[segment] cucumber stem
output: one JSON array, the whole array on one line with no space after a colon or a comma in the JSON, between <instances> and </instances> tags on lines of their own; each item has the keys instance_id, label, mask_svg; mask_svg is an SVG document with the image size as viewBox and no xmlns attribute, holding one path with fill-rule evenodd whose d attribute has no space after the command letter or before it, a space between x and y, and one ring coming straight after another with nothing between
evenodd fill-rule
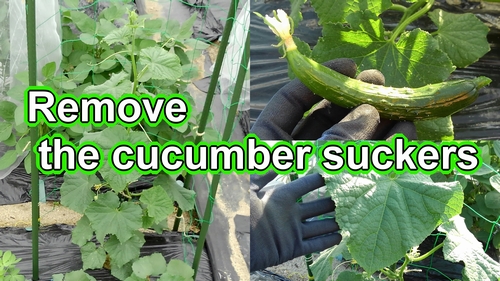
<instances>
[{"instance_id":1,"label":"cucumber stem","mask_svg":"<svg viewBox=\"0 0 500 281\"><path fill-rule=\"evenodd\" d=\"M408 7L400 21L400 23L404 22L407 18L413 14L419 9L426 4L426 0L420 0L416 2L409 7Z\"/></svg>"},{"instance_id":2,"label":"cucumber stem","mask_svg":"<svg viewBox=\"0 0 500 281\"><path fill-rule=\"evenodd\" d=\"M393 35L391 36L390 41L395 42L401 33L405 30L408 25L428 12L433 5L434 4L434 0L429 0L429 1L424 7L413 14L406 19L398 25L394 31ZM421 2L416 2L419 3Z\"/></svg>"},{"instance_id":3,"label":"cucumber stem","mask_svg":"<svg viewBox=\"0 0 500 281\"><path fill-rule=\"evenodd\" d=\"M390 9L388 10L392 10L402 12L406 12L407 10L408 9L404 6L399 4L392 4L392 6L388 8Z\"/></svg>"},{"instance_id":4,"label":"cucumber stem","mask_svg":"<svg viewBox=\"0 0 500 281\"><path fill-rule=\"evenodd\" d=\"M442 242L442 243L438 245L433 248L428 252L420 256L415 258L411 258L411 262L418 262L423 260L427 258L433 254L435 252L444 246L444 242Z\"/></svg>"}]
</instances>

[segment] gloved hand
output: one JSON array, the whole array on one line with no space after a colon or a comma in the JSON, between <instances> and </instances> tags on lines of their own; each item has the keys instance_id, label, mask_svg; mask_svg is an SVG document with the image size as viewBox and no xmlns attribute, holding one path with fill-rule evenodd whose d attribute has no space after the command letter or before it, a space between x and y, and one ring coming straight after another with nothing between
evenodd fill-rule
<instances>
[{"instance_id":1,"label":"gloved hand","mask_svg":"<svg viewBox=\"0 0 500 281\"><path fill-rule=\"evenodd\" d=\"M251 258L250 267L251 271L263 269L267 267L276 265L297 257L326 249L340 243L341 237L336 231L340 230L334 219L329 219L307 222L306 219L332 212L335 208L333 201L329 198L324 198L306 203L297 203L298 198L324 185L324 181L320 174L308 175L290 183L275 188L265 187L267 183L276 177L276 172L270 172L264 175L251 175L250 202L251 218L250 239L250 254ZM364 139L375 134L378 120L372 120L369 116L378 116L377 111L371 105L362 105L352 111L340 122L323 133L322 139ZM389 137L391 131L399 127L395 125L389 131Z\"/></svg>"},{"instance_id":2,"label":"gloved hand","mask_svg":"<svg viewBox=\"0 0 500 281\"><path fill-rule=\"evenodd\" d=\"M371 105L361 105L354 109L347 109L336 105L311 92L308 88L297 79L294 79L279 90L273 97L262 112L251 129L251 133L255 133L261 140L353 140L365 139L376 140L389 138L396 133L404 133L408 139L417 139L414 123L380 119L379 112ZM336 59L323 64L349 77L354 78L356 73L356 64L351 59ZM362 81L380 85L384 85L385 81L383 74L376 70L367 70L360 73L357 78ZM302 119L305 112L311 109L315 104L316 106L306 119Z\"/></svg>"},{"instance_id":3,"label":"gloved hand","mask_svg":"<svg viewBox=\"0 0 500 281\"><path fill-rule=\"evenodd\" d=\"M324 179L318 174L308 175L277 188L261 188L277 174L269 173L263 176L252 175L250 198L251 217L250 248L250 271L260 270L270 266L278 265L293 258L323 250L338 244L341 240L340 234L336 233L340 228L334 219L328 219L306 222L307 219L334 211L334 202L328 197L305 203L298 203L297 200L304 195L324 185Z\"/></svg>"},{"instance_id":4,"label":"gloved hand","mask_svg":"<svg viewBox=\"0 0 500 281\"><path fill-rule=\"evenodd\" d=\"M329 219L306 222L306 219L335 211L334 202L328 197L305 203L298 203L297 200L304 195L324 185L324 179L318 174L308 175L285 185L274 188L263 187L277 175L273 171L262 176L251 175L250 203L251 207L251 234L250 253L251 257L250 270L253 271L276 265L297 257L326 249L340 243L341 237L337 232L339 228L334 219ZM252 128L252 132L263 140L295 140L299 139L316 140L341 140L386 139L397 133L403 133L410 139L416 139L415 126L410 122L400 122L380 119L378 112L372 105L361 105L352 110L335 105L314 94L296 78L279 90L265 108ZM356 72L356 64L350 59L338 59L325 63L325 65L343 74L353 78ZM381 85L385 82L383 75L375 70L367 70L359 74L357 78L363 81ZM306 119L302 120L303 114L316 104L315 109Z\"/></svg>"}]
</instances>

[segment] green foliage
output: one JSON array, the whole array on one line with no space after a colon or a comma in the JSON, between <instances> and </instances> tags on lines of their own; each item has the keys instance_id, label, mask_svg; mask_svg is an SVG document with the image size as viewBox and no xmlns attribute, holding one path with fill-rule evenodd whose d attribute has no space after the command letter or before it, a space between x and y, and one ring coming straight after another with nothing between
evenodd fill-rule
<instances>
[{"instance_id":1,"label":"green foliage","mask_svg":"<svg viewBox=\"0 0 500 281\"><path fill-rule=\"evenodd\" d=\"M465 223L470 231L475 235L477 239L487 245L491 245L497 249L500 249L498 241L500 238L497 230L500 229L498 225L500 216L500 207L499 203L500 197L500 152L498 149L500 141L486 141L478 143L482 150L483 167L471 178L467 178L467 182L464 185L464 194L465 196L464 203L470 207L464 206L461 216L465 218Z\"/></svg>"},{"instance_id":2,"label":"green foliage","mask_svg":"<svg viewBox=\"0 0 500 281\"><path fill-rule=\"evenodd\" d=\"M450 115L449 117L438 118L430 120L415 121L414 124L415 125L418 138L424 140L434 140L449 141L454 139L454 129L452 120Z\"/></svg>"},{"instance_id":3,"label":"green foliage","mask_svg":"<svg viewBox=\"0 0 500 281\"><path fill-rule=\"evenodd\" d=\"M193 281L194 270L181 261L179 260L173 259L168 263L166 272L161 277L159 280L164 281L176 280L177 281Z\"/></svg>"},{"instance_id":4,"label":"green foliage","mask_svg":"<svg viewBox=\"0 0 500 281\"><path fill-rule=\"evenodd\" d=\"M160 186L166 191L170 198L177 202L182 210L192 210L194 207L194 203L195 191L186 189L179 185L172 177L168 175L162 174L157 177L154 182L155 185Z\"/></svg>"},{"instance_id":5,"label":"green foliage","mask_svg":"<svg viewBox=\"0 0 500 281\"><path fill-rule=\"evenodd\" d=\"M399 87L418 87L447 80L456 67L465 67L475 62L490 50L486 37L489 30L474 14L453 14L439 9L429 12L435 0L408 1L405 6L393 4L390 0L377 1L359 0L355 1L339 0L310 0L319 18L319 24L323 26L322 34L314 48L311 56L315 61L323 62L337 58L351 58L357 63L359 72L369 69L378 69L384 74L386 86ZM416 122L420 139L448 140L453 138L453 126L441 127L441 123L452 124L450 117L428 121ZM431 33L418 28L406 31L406 26L427 13L437 27L437 31ZM386 30L380 15L389 9L403 12L400 22L393 30ZM291 16L297 26L302 17L299 9L305 1L291 1L292 7ZM439 130L430 131L429 127L435 127Z\"/></svg>"},{"instance_id":6,"label":"green foliage","mask_svg":"<svg viewBox=\"0 0 500 281\"><path fill-rule=\"evenodd\" d=\"M64 274L57 274L53 275L53 280L56 281L96 281L96 279L83 271L84 270L77 270L79 271L75 271Z\"/></svg>"},{"instance_id":7,"label":"green foliage","mask_svg":"<svg viewBox=\"0 0 500 281\"><path fill-rule=\"evenodd\" d=\"M16 259L15 255L10 251L5 251L4 253L1 249L0 252L0 280L9 281L24 281L25 277L24 276L19 274L20 270L16 267L16 264L20 262L22 260L20 258Z\"/></svg>"},{"instance_id":8,"label":"green foliage","mask_svg":"<svg viewBox=\"0 0 500 281\"><path fill-rule=\"evenodd\" d=\"M129 190L130 184L139 180L141 175L136 171L120 175L108 165L108 155L111 148L120 142L136 143L165 142L171 140L181 143L194 140L198 120L201 115L196 110L193 99L186 88L199 73L193 62L209 45L191 37L193 25L197 17L196 13L188 20L181 24L174 20L156 19L134 13L129 0L111 1L109 7L91 17L84 13L77 0L64 0L65 6L61 8L62 38L62 59L59 70L55 61L42 66L39 84L50 87L60 94L68 93L78 96L83 93L110 94L119 99L124 94L142 95L180 94L191 103L191 119L180 128L174 128L163 122L153 128L144 123L128 129L121 126L87 126L55 127L42 123L38 128L40 136L58 133L77 146L89 141L99 146L103 153L102 166L97 175L84 175L80 173L66 173L61 188L61 203L82 215L73 232L72 242L80 246L84 269L54 276L54 280L96 280L83 270L101 268L108 262L111 269L111 274L121 280L149 280L150 275L160 277L164 280L191 280L194 273L190 266L182 261L172 260L168 265L160 253L140 258L140 250L145 242L141 228L152 228L160 233L167 227L166 218L174 212L174 200L185 211L193 210L195 191L187 190L175 181L175 176L159 174L153 188L135 194ZM11 147L0 159L0 170L8 167L31 148L28 134L29 129L24 122L24 91L28 84L28 72L21 72L14 76L22 84L13 88L6 94L18 102L0 101L0 141ZM18 261L7 251L0 265L0 280L22 280L18 279L1 279L3 275L14 276L19 272L13 267ZM29 168L30 156L25 159L25 167ZM0 23L3 14L0 8Z\"/></svg>"},{"instance_id":9,"label":"green foliage","mask_svg":"<svg viewBox=\"0 0 500 281\"><path fill-rule=\"evenodd\" d=\"M336 219L342 231L343 240L341 244L322 252L312 265L314 276L326 281L333 273L332 260L341 253L348 260L352 259L364 269L364 274L349 273L339 276L337 280L370 280L369 275L378 270L389 280L403 280L409 263L417 262L430 257L434 252L442 247L445 259L454 262L464 262L463 280L495 280L496 276L500 276L500 264L485 253L489 247L499 250L500 212L498 202L500 202L500 141L476 141L477 146L481 148L481 154L483 165L474 175L448 174L437 173L430 176L421 174L379 175L372 173L365 175L353 175L345 173L336 175L323 174L328 189L336 205ZM446 235L444 242L426 253L418 253L415 248L436 229ZM405 262L397 267L402 256Z\"/></svg>"},{"instance_id":10,"label":"green foliage","mask_svg":"<svg viewBox=\"0 0 500 281\"><path fill-rule=\"evenodd\" d=\"M154 186L147 190L143 191L139 201L147 205L148 216L153 218L154 223L159 223L167 218L168 215L174 211L173 204L171 199L164 189L160 186Z\"/></svg>"},{"instance_id":11,"label":"green foliage","mask_svg":"<svg viewBox=\"0 0 500 281\"><path fill-rule=\"evenodd\" d=\"M462 188L458 182L446 182L436 183L427 175L420 174L380 175L373 173L355 176L347 173L336 175L324 175L327 186L336 204L336 217L341 229L349 234L348 242L349 250L355 260L370 274L383 267L397 262L412 246L420 244L437 226L454 216L460 214L463 200Z\"/></svg>"},{"instance_id":12,"label":"green foliage","mask_svg":"<svg viewBox=\"0 0 500 281\"><path fill-rule=\"evenodd\" d=\"M314 278L318 280L328 280L332 273L332 264L334 260L337 257L343 254L343 252L347 251L347 246L346 242L348 241L348 233L343 238L339 244L331 248L325 250L320 253L320 255L314 262L311 266L311 269L314 273Z\"/></svg>"},{"instance_id":13,"label":"green foliage","mask_svg":"<svg viewBox=\"0 0 500 281\"><path fill-rule=\"evenodd\" d=\"M186 90L192 79L198 75L199 71L192 63L209 45L191 38L193 25L196 18L196 14L181 25L176 20L152 19L144 15L140 16L133 12L130 5L122 3L131 1L121 1L114 3L92 18L83 12L75 9L78 5L77 1L65 1L66 7L61 7L62 19L62 51L63 57L60 70L56 72L56 62L51 62L42 67L39 85L49 86L59 93L70 93L77 96L82 93L108 93L118 98L126 93L151 95L177 93L186 96L193 106L192 119L181 128L171 128L160 137L170 139L175 135L175 140L182 143L194 139L195 135L193 128L197 126L196 120L199 115L194 104L194 100ZM13 148L0 159L2 166L8 167L30 147L20 151L13 149L17 142L29 140L28 128L24 123L24 91L28 84L28 72L16 73L15 78L23 83L8 91L7 95L18 101L20 105L7 101L0 101L0 117L4 119L0 124L0 141ZM73 143L78 143L85 132L95 132L101 129L90 126L85 128L79 126L69 127L49 127L44 123L40 129L40 134L60 133ZM113 171L107 171L105 167L103 172L114 187L118 190L138 176L137 172L121 182ZM145 131L143 136L152 141L159 141L157 136L146 136ZM142 130L139 125L135 130ZM160 124L161 128L167 124Z\"/></svg>"},{"instance_id":14,"label":"green foliage","mask_svg":"<svg viewBox=\"0 0 500 281\"><path fill-rule=\"evenodd\" d=\"M367 275L366 273L362 273L351 271L344 271L339 274L337 280L350 281L364 281L377 280L371 276Z\"/></svg>"},{"instance_id":15,"label":"green foliage","mask_svg":"<svg viewBox=\"0 0 500 281\"><path fill-rule=\"evenodd\" d=\"M417 28L410 31L404 31L406 26L429 10L434 1L418 1L404 10L404 14L401 23L393 30L385 30L379 14L395 6L389 0L381 1L337 1L311 0L312 5L317 13L323 28L323 35L313 50L313 58L318 61L325 61L340 57L346 57L353 58L359 66L359 71L374 68L379 70L386 76L386 85L397 87L417 87L432 83L444 81L456 67L464 67L476 61L490 50L486 37L488 29L483 23L472 14L455 15L438 9L428 14L438 28L437 32L431 33Z\"/></svg>"},{"instance_id":16,"label":"green foliage","mask_svg":"<svg viewBox=\"0 0 500 281\"><path fill-rule=\"evenodd\" d=\"M468 230L462 217L456 217L440 226L439 230L447 234L444 244L443 252L446 259L455 262L459 262L461 261L465 263L465 267L463 271L464 280L490 280L495 281L500 275L500 265L483 251L481 243L477 241L472 233Z\"/></svg>"},{"instance_id":17,"label":"green foliage","mask_svg":"<svg viewBox=\"0 0 500 281\"><path fill-rule=\"evenodd\" d=\"M490 50L486 37L488 31L488 27L480 22L475 15L467 13L465 14L451 14L439 9L437 9L429 13L429 17L436 25L439 29L432 35L437 39L439 46L449 57L456 67L466 67L476 61Z\"/></svg>"}]
</instances>

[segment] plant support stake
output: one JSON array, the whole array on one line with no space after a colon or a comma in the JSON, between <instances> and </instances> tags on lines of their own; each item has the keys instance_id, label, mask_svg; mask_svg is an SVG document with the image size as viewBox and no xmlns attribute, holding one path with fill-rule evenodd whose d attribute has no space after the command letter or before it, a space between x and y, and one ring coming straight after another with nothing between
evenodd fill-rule
<instances>
[{"instance_id":1,"label":"plant support stake","mask_svg":"<svg viewBox=\"0 0 500 281\"><path fill-rule=\"evenodd\" d=\"M208 91L207 96L202 113L199 126L197 130L197 135L195 139L195 144L199 144L202 139L203 134L205 130L212 103L219 77L223 61L224 56L228 45L229 39L233 26L235 19L236 14L236 10L239 4L239 0L232 0L230 6L227 17L226 23L223 31L222 38L219 48L218 53L211 78ZM173 231L177 231L182 213L182 211L179 207L174 222ZM192 174L187 174L184 186L185 188L190 189L192 181Z\"/></svg>"},{"instance_id":2,"label":"plant support stake","mask_svg":"<svg viewBox=\"0 0 500 281\"><path fill-rule=\"evenodd\" d=\"M39 176L34 153L34 146L38 139L38 126L30 128L31 150L31 178L32 192L31 190L32 202L32 280L39 280L38 269L38 242L39 220ZM27 0L26 5L26 17L27 39L28 62L29 78L29 86L36 86L37 76L36 36L36 13L35 0Z\"/></svg>"},{"instance_id":3,"label":"plant support stake","mask_svg":"<svg viewBox=\"0 0 500 281\"><path fill-rule=\"evenodd\" d=\"M232 131L241 94L249 60L249 51L250 39L249 34L247 34L243 53L237 78L235 85L227 120L229 121L225 124L222 141L229 141ZM199 238L197 242L197 245L193 263L194 275L193 279L196 280L197 271L203 247L210 223L210 220L215 199L217 190L221 176L221 172L214 175L210 186L209 195L207 199L207 204L205 209Z\"/></svg>"}]
</instances>

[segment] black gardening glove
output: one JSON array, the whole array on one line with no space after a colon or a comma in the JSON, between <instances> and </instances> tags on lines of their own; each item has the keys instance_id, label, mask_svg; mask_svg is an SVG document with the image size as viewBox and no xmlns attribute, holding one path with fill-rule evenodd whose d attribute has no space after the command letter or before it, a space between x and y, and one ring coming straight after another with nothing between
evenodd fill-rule
<instances>
[{"instance_id":1,"label":"black gardening glove","mask_svg":"<svg viewBox=\"0 0 500 281\"><path fill-rule=\"evenodd\" d=\"M339 243L341 239L338 226L334 219L328 219L316 221L305 221L310 218L335 211L334 202L328 197L305 203L298 203L297 200L304 195L324 185L324 179L318 174L309 175L279 187L263 187L277 175L273 171L261 176L252 174L250 195L251 209L251 241L250 245L251 257L250 271L259 270L276 265L297 257L326 249ZM319 140L341 140L386 139L397 133L403 133L410 139L416 139L415 126L410 122L399 122L380 119L378 112L374 107L366 104L351 110L334 105L311 92L296 78L279 90L263 111L251 131L264 140L292 140L296 139ZM338 59L324 64L348 77L354 77L356 70L354 61L346 59ZM368 70L358 74L358 80L383 85L385 80L382 74L375 70ZM303 114L317 103L316 110L303 121Z\"/></svg>"},{"instance_id":2,"label":"black gardening glove","mask_svg":"<svg viewBox=\"0 0 500 281\"><path fill-rule=\"evenodd\" d=\"M339 243L341 239L338 226L334 219L328 219L316 221L305 221L310 218L329 213L335 210L334 202L329 198L322 198L308 203L298 203L297 200L308 193L324 186L324 181L321 175L317 174L308 175L290 183L277 187L264 187L277 175L274 171L261 176L257 175L251 175L250 203L251 213L251 235L250 250L251 262L250 267L251 271L259 270L282 263L291 259L317 251L321 251ZM342 121L331 127L323 133L320 139L354 139L373 136L376 126L369 116L378 116L377 112L372 106L362 105L345 116Z\"/></svg>"},{"instance_id":3,"label":"black gardening glove","mask_svg":"<svg viewBox=\"0 0 500 281\"><path fill-rule=\"evenodd\" d=\"M294 79L279 90L273 97L262 112L250 131L263 140L347 140L367 139L374 140L386 139L397 133L403 133L410 139L416 139L416 132L413 123L380 119L379 112L371 105L361 105L354 109L347 109L336 105L311 92L308 88L297 79ZM344 75L354 78L356 73L356 64L351 59L336 59L323 64ZM385 83L384 75L376 70L367 70L360 73L357 78L365 82L381 85ZM302 120L303 114L316 104L315 109L306 119ZM332 125L337 125L334 131Z\"/></svg>"},{"instance_id":4,"label":"black gardening glove","mask_svg":"<svg viewBox=\"0 0 500 281\"><path fill-rule=\"evenodd\" d=\"M340 229L334 219L326 219L306 222L305 220L313 217L332 212L335 208L334 203L330 198L324 198L305 203L297 203L298 198L324 185L324 179L318 174L305 176L285 185L274 188L261 188L277 174L269 173L263 176L251 175L250 203L251 214L250 271L260 270L270 266L277 265L297 257L326 249L338 244L341 240L341 236L336 232Z\"/></svg>"}]
</instances>

